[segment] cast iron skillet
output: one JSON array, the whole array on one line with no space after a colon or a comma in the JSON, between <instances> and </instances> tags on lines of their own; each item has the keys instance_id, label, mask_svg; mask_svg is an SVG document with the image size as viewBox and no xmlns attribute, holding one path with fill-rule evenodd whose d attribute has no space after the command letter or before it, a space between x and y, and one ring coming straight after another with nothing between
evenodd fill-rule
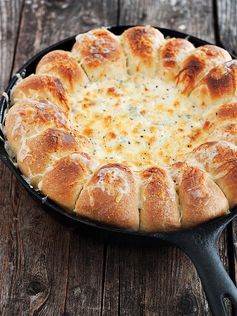
<instances>
[{"instance_id":1,"label":"cast iron skillet","mask_svg":"<svg viewBox=\"0 0 237 316\"><path fill-rule=\"evenodd\" d=\"M146 242L151 243L158 241L164 241L175 245L184 251L192 260L197 270L201 280L213 315L218 316L227 316L227 312L223 301L224 297L228 297L232 304L233 309L237 314L237 289L224 268L219 256L217 247L219 238L222 232L226 227L237 215L237 207L233 208L231 213L225 216L200 225L195 228L172 232L151 233L135 232L106 226L100 223L96 223L89 221L68 213L63 209L37 192L22 178L21 174L11 161L4 147L5 138L0 130L2 139L0 142L0 158L7 166L30 194L34 198L44 204L47 209L55 214L57 214L66 219L87 230L107 234L112 237L125 239L134 242ZM27 62L18 72L22 77L27 76L34 72L37 64L44 54L56 49L70 50L75 41L75 35L53 45L41 51ZM190 35L167 29L159 28L165 36L174 37L187 38L197 47L208 43ZM7 101L4 95L0 101L0 122L3 122L3 116L7 106ZM118 27L109 27L109 30L118 35L130 26L120 26ZM10 91L17 81L16 74L11 80L5 91L10 98Z\"/></svg>"}]
</instances>

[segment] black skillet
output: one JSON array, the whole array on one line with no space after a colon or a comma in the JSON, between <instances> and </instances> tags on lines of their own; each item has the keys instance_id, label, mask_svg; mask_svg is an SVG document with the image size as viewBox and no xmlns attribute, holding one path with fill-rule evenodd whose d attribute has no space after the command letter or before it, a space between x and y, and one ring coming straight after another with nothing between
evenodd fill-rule
<instances>
[{"instance_id":1,"label":"black skillet","mask_svg":"<svg viewBox=\"0 0 237 316\"><path fill-rule=\"evenodd\" d=\"M102 224L83 219L68 213L63 209L37 192L22 178L21 174L11 161L4 147L5 140L4 135L0 132L3 139L0 143L0 158L14 174L18 180L33 197L44 205L46 209L72 222L89 231L102 233L116 238L130 240L133 242L146 242L151 243L158 242L167 242L175 245L184 251L191 259L197 270L201 280L213 315L218 316L226 316L227 312L224 302L224 298L229 298L232 304L233 311L237 314L237 289L224 268L218 253L218 241L222 232L226 227L237 215L237 207L233 209L230 214L203 224L191 229L172 232L152 233L134 232L106 226ZM41 51L27 62L18 72L22 76L27 76L35 72L36 65L43 56L50 51L57 49L70 50L75 41L75 36L72 36L49 47ZM188 38L196 47L209 43L192 36L182 33L162 28L159 29L165 36L172 37ZM7 101L4 95L0 101L0 122L3 122L3 116L7 106ZM120 26L118 27L111 27L108 29L117 35L119 35L130 26ZM18 77L16 74L11 80L5 91L10 98L10 91L16 83Z\"/></svg>"}]
</instances>

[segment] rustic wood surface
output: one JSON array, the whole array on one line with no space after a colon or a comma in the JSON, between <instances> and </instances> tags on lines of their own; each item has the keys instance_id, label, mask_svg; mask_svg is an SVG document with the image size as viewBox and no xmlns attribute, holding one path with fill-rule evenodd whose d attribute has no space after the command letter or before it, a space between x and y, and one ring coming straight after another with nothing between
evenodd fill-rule
<instances>
[{"instance_id":1,"label":"rustic wood surface","mask_svg":"<svg viewBox=\"0 0 237 316\"><path fill-rule=\"evenodd\" d=\"M115 242L86 234L80 230L59 221L43 210L39 204L32 200L6 167L1 162L0 170L0 315L47 315L51 316L102 315L152 315L167 316L184 315L188 316L199 315L211 315L199 278L189 258L176 248L170 246L148 247ZM236 33L237 17L237 1L221 0L168 0L125 0L82 0L53 1L45 0L0 0L0 88L2 92L12 73L16 71L22 63L39 50L63 38L101 25L150 24L179 30L222 45L233 53L237 53ZM237 279L235 254L237 245L236 234L237 225L232 225L222 237L220 243L220 254L226 268L231 274L233 278Z\"/></svg>"}]
</instances>

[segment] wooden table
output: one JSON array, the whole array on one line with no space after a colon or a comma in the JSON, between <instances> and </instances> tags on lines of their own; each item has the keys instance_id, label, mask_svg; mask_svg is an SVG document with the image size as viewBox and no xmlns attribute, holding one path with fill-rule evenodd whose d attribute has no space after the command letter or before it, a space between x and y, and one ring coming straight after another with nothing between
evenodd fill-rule
<instances>
[{"instance_id":1,"label":"wooden table","mask_svg":"<svg viewBox=\"0 0 237 316\"><path fill-rule=\"evenodd\" d=\"M0 170L0 315L57 315L71 316L76 315L135 315L158 315L162 316L183 315L211 315L201 284L194 267L188 258L180 251L174 247L149 248L115 243L88 236L77 229L61 223L43 210L40 205L33 200L17 182L8 169L1 162ZM171 28L192 34L223 46L235 55L237 48L237 2L233 0L158 0L99 0L68 1L30 0L0 0L0 91L4 90L10 77L24 61L43 48L68 36L102 25L148 24ZM227 229L220 242L220 252L223 261L232 278L236 280L236 224Z\"/></svg>"}]
</instances>

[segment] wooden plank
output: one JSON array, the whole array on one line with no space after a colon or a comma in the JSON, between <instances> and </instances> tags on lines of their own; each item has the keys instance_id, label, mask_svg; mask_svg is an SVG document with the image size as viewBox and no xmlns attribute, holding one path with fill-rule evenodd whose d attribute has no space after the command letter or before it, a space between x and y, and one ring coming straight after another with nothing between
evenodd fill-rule
<instances>
[{"instance_id":1,"label":"wooden plank","mask_svg":"<svg viewBox=\"0 0 237 316\"><path fill-rule=\"evenodd\" d=\"M120 293L120 278L119 280L120 272L120 264L119 249L118 245L114 243L111 243L107 246L105 266L104 269L105 273L104 284L104 288L102 302L102 316L112 316L120 314L119 310L120 306L119 301ZM138 290L134 289L134 293Z\"/></svg>"},{"instance_id":2,"label":"wooden plank","mask_svg":"<svg viewBox=\"0 0 237 316\"><path fill-rule=\"evenodd\" d=\"M13 211L9 205L8 201L8 197L11 193L11 174L4 165L0 162L0 211L0 285L0 314L4 316L9 299L10 289L9 285L12 277L13 264L14 248L12 244L12 234L11 232L14 221L14 216ZM10 77L10 76L15 49L21 13L22 1L20 0L13 1L1 1L0 4L0 70L1 68L0 77L0 96L5 87Z\"/></svg>"},{"instance_id":3,"label":"wooden plank","mask_svg":"<svg viewBox=\"0 0 237 316\"><path fill-rule=\"evenodd\" d=\"M107 257L105 273L104 294L104 315L116 315L119 310L119 315L201 315L210 315L210 311L201 284L200 280L193 265L188 257L175 247L160 247L148 249L142 246L138 247L122 245L115 247L112 243L107 250ZM214 36L212 8L212 0L202 1L151 1L153 0L139 1L132 0L126 1L120 1L119 24L146 24L157 25L163 27L172 28L198 36L209 41L214 42ZM221 238L220 247L220 253L227 270L228 268L228 260L226 234ZM111 302L111 289L115 294ZM111 304L107 303L109 299Z\"/></svg>"},{"instance_id":4,"label":"wooden plank","mask_svg":"<svg viewBox=\"0 0 237 316\"><path fill-rule=\"evenodd\" d=\"M200 0L196 1L180 0L167 0L169 1L155 0L121 0L120 3L119 24L146 24L173 29L186 33L200 37L205 40L214 41L212 2L211 0L204 1Z\"/></svg>"},{"instance_id":5,"label":"wooden plank","mask_svg":"<svg viewBox=\"0 0 237 316\"><path fill-rule=\"evenodd\" d=\"M234 221L230 228L232 235L232 243L229 248L230 255L232 260L232 277L234 278L235 282L236 285L237 283L237 222L235 219Z\"/></svg>"},{"instance_id":6,"label":"wooden plank","mask_svg":"<svg viewBox=\"0 0 237 316\"><path fill-rule=\"evenodd\" d=\"M103 315L142 315L201 315L211 315L197 274L189 258L178 249L171 246L157 244L157 248L141 246L133 246L122 244L117 245L112 242L108 245L105 273L103 308ZM221 243L226 245L225 234L222 238ZM224 258L225 266L228 262L228 258Z\"/></svg>"},{"instance_id":7,"label":"wooden plank","mask_svg":"<svg viewBox=\"0 0 237 316\"><path fill-rule=\"evenodd\" d=\"M226 49L237 58L237 31L236 27L237 15L237 2L228 0L217 0L213 3L215 3L215 23L218 31L217 38L218 42ZM237 224L236 219L228 230L231 232L232 239L233 240L229 239L230 244L229 247L229 254L231 262L231 274L237 285Z\"/></svg>"},{"instance_id":8,"label":"wooden plank","mask_svg":"<svg viewBox=\"0 0 237 316\"><path fill-rule=\"evenodd\" d=\"M197 276L194 270L190 268L191 264L189 259L176 248L167 246L157 245L158 249L154 248L141 248L132 251L137 255L131 260L131 253L129 248L124 248L120 249L121 266L120 269L120 307L121 315L155 315L161 313L161 315L204 315L206 308L203 304L204 299L200 284L197 280ZM135 268L136 274L128 271ZM132 289L137 288L134 296ZM128 285L132 282L132 288ZM127 280L124 276L128 275Z\"/></svg>"},{"instance_id":9,"label":"wooden plank","mask_svg":"<svg viewBox=\"0 0 237 316\"><path fill-rule=\"evenodd\" d=\"M18 66L24 63L34 53L60 40L78 33L87 31L98 26L104 26L116 24L117 18L116 7L117 9L117 0L108 1L104 0L100 1L93 0L73 1L50 1L26 0L26 4L24 9L24 13L22 19L22 29L19 35L19 41L20 45L18 45L15 65L14 70L16 71Z\"/></svg>"},{"instance_id":10,"label":"wooden plank","mask_svg":"<svg viewBox=\"0 0 237 316\"><path fill-rule=\"evenodd\" d=\"M0 77L0 93L2 92L10 78L11 69L13 61L15 50L16 42L18 31L20 18L21 16L22 0L16 0L12 1L1 1L0 4L0 46L1 50L0 59L0 70L1 68Z\"/></svg>"},{"instance_id":11,"label":"wooden plank","mask_svg":"<svg viewBox=\"0 0 237 316\"><path fill-rule=\"evenodd\" d=\"M0 197L1 213L1 225L2 229L0 238L2 247L6 250L0 254L4 254L3 273L1 281L2 298L0 308L0 315L56 315L67 314L65 307L70 311L77 310L79 315L82 307L84 315L91 315L90 305L94 307L95 315L99 311L101 306L100 295L102 288L104 248L103 242L98 243L92 242L79 234L71 234L71 229L60 223L42 210L41 206L32 200L16 181L9 171L1 166L1 193ZM14 65L14 72L24 62L39 50L61 39L78 32L82 32L99 25L114 24L117 18L115 9L117 5L117 1L73 1L48 1L26 0L24 5ZM74 288L82 288L82 293L89 295L85 306L81 303L83 298L78 291L75 297L75 291L70 290ZM74 278L77 274L81 276L80 271L84 270L83 278ZM96 277L97 282L90 288L86 286L86 282L92 285ZM92 262L89 270L86 269L88 260ZM1 312L2 302L4 303L4 308ZM91 271L95 271L94 277ZM67 296L67 287L69 291Z\"/></svg>"},{"instance_id":12,"label":"wooden plank","mask_svg":"<svg viewBox=\"0 0 237 316\"><path fill-rule=\"evenodd\" d=\"M217 38L221 45L226 48L229 52L237 56L237 30L236 26L237 18L237 3L236 1L226 0L216 0L214 1L215 5L215 23L218 31Z\"/></svg>"},{"instance_id":13,"label":"wooden plank","mask_svg":"<svg viewBox=\"0 0 237 316\"><path fill-rule=\"evenodd\" d=\"M24 315L31 314L60 315L64 310L64 315L98 315L100 308L104 248L103 243L92 240L77 233L70 234L70 230L53 219L42 211L41 207L34 203L18 185L7 170L4 167L0 174L1 178L0 188L3 193L0 197L0 205L3 210L3 225L4 229L1 240L8 256L4 263L5 270L10 270L9 277L1 284L6 303L3 315ZM107 253L103 302L103 315L117 315L119 310L121 315L156 315L160 312L164 315L190 314L201 315L208 315L200 284L189 260L175 248L148 249L110 244ZM85 30L100 24L113 24L116 19L116 11L112 10L115 5L110 2L106 7L106 1L98 4L91 1L85 1L78 3L53 2L41 3L34 1L26 1L20 36L21 42L28 44L18 47L16 58L15 69L35 52L41 48L64 37L79 31ZM120 23L124 23L122 19L127 19L130 23L143 23L158 24L158 17L165 22L159 25L168 27L175 25L179 29L207 39L215 39L211 28L212 20L203 15L204 10L210 10L210 3L204 3L199 11L200 3L189 5L183 1L176 13L170 3L168 7L173 20L169 18L169 14L165 11L164 2L146 1L142 3L138 1L132 1L125 3L128 13L120 12ZM225 245L222 240L221 244L222 258L226 253ZM63 11L70 27L65 24L61 15ZM68 257L70 236L71 234L70 253ZM181 20L182 10L186 12ZM166 13L166 21L161 12ZM9 198L13 198L12 202L9 206ZM199 27L195 20L201 21ZM172 1L173 5L177 7L177 3ZM160 8L156 10L157 15L151 11ZM196 17L196 11L201 15ZM174 277L167 278L167 274ZM134 16L128 18L129 14ZM193 26L192 17L195 22ZM186 284L187 289L182 285Z\"/></svg>"},{"instance_id":14,"label":"wooden plank","mask_svg":"<svg viewBox=\"0 0 237 316\"><path fill-rule=\"evenodd\" d=\"M103 251L104 249L103 242L94 235L90 238L83 238L76 230L71 237L69 263L69 270L67 294L67 298L65 308L66 315L88 315L92 316L101 314L102 289L103 287L103 270L104 262Z\"/></svg>"}]
</instances>

